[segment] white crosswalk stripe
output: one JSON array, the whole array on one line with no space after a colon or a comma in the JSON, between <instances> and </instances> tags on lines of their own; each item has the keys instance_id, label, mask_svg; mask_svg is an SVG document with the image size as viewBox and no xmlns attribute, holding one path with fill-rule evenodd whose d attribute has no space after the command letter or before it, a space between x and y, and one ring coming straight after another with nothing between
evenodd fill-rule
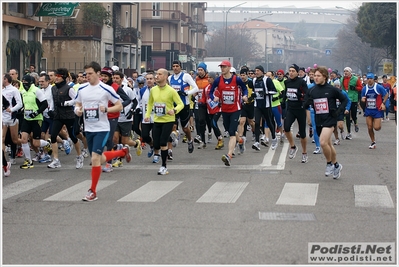
<instances>
[{"instance_id":1,"label":"white crosswalk stripe","mask_svg":"<svg viewBox=\"0 0 399 267\"><path fill-rule=\"evenodd\" d=\"M81 201L82 197L86 194L91 185L91 181L90 180L86 180L58 193L47 198L43 200L46 201ZM113 180L100 180L97 187L97 192L111 185L117 181Z\"/></svg>"},{"instance_id":2,"label":"white crosswalk stripe","mask_svg":"<svg viewBox=\"0 0 399 267\"><path fill-rule=\"evenodd\" d=\"M196 201L198 203L235 203L240 196L243 192L249 183L247 182L216 182L201 198Z\"/></svg>"},{"instance_id":3,"label":"white crosswalk stripe","mask_svg":"<svg viewBox=\"0 0 399 267\"><path fill-rule=\"evenodd\" d=\"M124 197L118 200L118 202L155 202L174 189L183 182L181 181L151 181Z\"/></svg>"},{"instance_id":4,"label":"white crosswalk stripe","mask_svg":"<svg viewBox=\"0 0 399 267\"><path fill-rule=\"evenodd\" d=\"M394 204L391 197L389 192L387 186L379 185L354 185L355 201L355 207L375 207L394 208Z\"/></svg>"},{"instance_id":5,"label":"white crosswalk stripe","mask_svg":"<svg viewBox=\"0 0 399 267\"><path fill-rule=\"evenodd\" d=\"M279 198L276 203L278 205L299 205L314 206L316 203L317 196L319 184L303 183L285 183L284 187L281 193Z\"/></svg>"},{"instance_id":6,"label":"white crosswalk stripe","mask_svg":"<svg viewBox=\"0 0 399 267\"><path fill-rule=\"evenodd\" d=\"M47 183L52 181L52 179L24 179L8 185L7 185L3 187L3 200L4 200L28 191Z\"/></svg>"}]
</instances>

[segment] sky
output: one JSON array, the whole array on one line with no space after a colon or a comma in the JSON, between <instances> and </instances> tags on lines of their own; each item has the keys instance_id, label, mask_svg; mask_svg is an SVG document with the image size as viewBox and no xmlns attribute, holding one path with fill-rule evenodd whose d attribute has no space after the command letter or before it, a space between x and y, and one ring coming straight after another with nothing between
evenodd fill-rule
<instances>
[{"instance_id":1,"label":"sky","mask_svg":"<svg viewBox=\"0 0 399 267\"><path fill-rule=\"evenodd\" d=\"M256 7L263 6L276 7L295 6L299 8L306 7L312 7L331 8L335 8L335 6L338 6L349 9L354 9L359 6L363 3L359 1L277 1L273 0L269 1L259 1L232 0L228 1L207 1L207 7L232 7L241 3L247 3L240 6L245 7Z\"/></svg>"}]
</instances>

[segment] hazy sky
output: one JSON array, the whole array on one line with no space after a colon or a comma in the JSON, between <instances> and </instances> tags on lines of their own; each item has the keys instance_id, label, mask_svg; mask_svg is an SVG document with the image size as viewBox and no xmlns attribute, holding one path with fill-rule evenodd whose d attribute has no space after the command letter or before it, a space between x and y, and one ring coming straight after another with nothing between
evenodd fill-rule
<instances>
[{"instance_id":1,"label":"hazy sky","mask_svg":"<svg viewBox=\"0 0 399 267\"><path fill-rule=\"evenodd\" d=\"M312 7L331 8L335 8L335 6L340 6L349 9L354 9L359 6L363 3L359 1L273 1L275 0L269 1L244 1L231 0L229 1L207 1L208 7L232 7L241 3L248 2L240 6L247 7L256 7L263 6L276 7L295 6L299 8L306 7Z\"/></svg>"}]
</instances>

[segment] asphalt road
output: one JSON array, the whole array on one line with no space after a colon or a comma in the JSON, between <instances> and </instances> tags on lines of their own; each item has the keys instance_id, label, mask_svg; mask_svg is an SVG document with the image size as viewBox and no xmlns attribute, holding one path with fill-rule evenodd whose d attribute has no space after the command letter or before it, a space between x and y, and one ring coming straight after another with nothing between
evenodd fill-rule
<instances>
[{"instance_id":1,"label":"asphalt road","mask_svg":"<svg viewBox=\"0 0 399 267\"><path fill-rule=\"evenodd\" d=\"M309 163L302 164L299 150L295 159L287 159L288 144L281 145L274 151L264 147L259 153L251 149L252 142L248 141L246 152L233 158L231 167L225 167L220 157L227 150L214 151L215 141L208 144L208 148L187 153L187 144L180 143L174 150L174 160L168 163L169 175L163 176L157 175L160 164L153 164L147 156L147 150L139 157L133 155L132 162L109 173L102 173L98 189L98 200L90 203L81 201L90 185L91 169L87 158L83 169L75 169L75 150L68 156L60 151L61 169L48 169L45 164L36 163L33 169L26 170L18 169L23 159L17 159L17 165L13 165L10 177L3 177L2 252L3 265L86 264L210 264L250 264L308 264L308 242L396 242L397 232L397 130L394 120L382 123L382 130L377 133L377 148L371 151L368 147L370 143L364 117L360 116L359 121L360 131L353 134L353 140L343 140L337 148L338 160L343 166L341 178L337 180L324 176L325 156L311 154L315 146L308 138Z\"/></svg>"}]
</instances>

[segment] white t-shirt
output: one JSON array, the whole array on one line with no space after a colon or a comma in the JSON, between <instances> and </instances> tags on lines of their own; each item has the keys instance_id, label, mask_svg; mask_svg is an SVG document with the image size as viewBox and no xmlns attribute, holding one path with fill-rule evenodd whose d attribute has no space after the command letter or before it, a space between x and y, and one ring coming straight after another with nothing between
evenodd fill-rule
<instances>
[{"instance_id":1,"label":"white t-shirt","mask_svg":"<svg viewBox=\"0 0 399 267\"><path fill-rule=\"evenodd\" d=\"M107 115L107 113L100 112L99 107L101 106L108 107L108 100L115 104L119 100L119 96L112 87L100 81L98 85L90 85L90 83L86 83L79 87L75 100L82 104L83 117L84 121L84 131L89 132L97 132L110 131L110 127Z\"/></svg>"},{"instance_id":2,"label":"white t-shirt","mask_svg":"<svg viewBox=\"0 0 399 267\"><path fill-rule=\"evenodd\" d=\"M7 85L7 86L3 88L2 93L3 96L7 99L10 104L10 106L11 112L14 112L18 110L23 107L23 103L22 100L21 95L18 89L11 85ZM11 113L6 111L7 110L4 110L2 115L2 119L5 121L7 121L11 120ZM12 99L14 98L16 102L16 104L14 107L12 104Z\"/></svg>"}]
</instances>

